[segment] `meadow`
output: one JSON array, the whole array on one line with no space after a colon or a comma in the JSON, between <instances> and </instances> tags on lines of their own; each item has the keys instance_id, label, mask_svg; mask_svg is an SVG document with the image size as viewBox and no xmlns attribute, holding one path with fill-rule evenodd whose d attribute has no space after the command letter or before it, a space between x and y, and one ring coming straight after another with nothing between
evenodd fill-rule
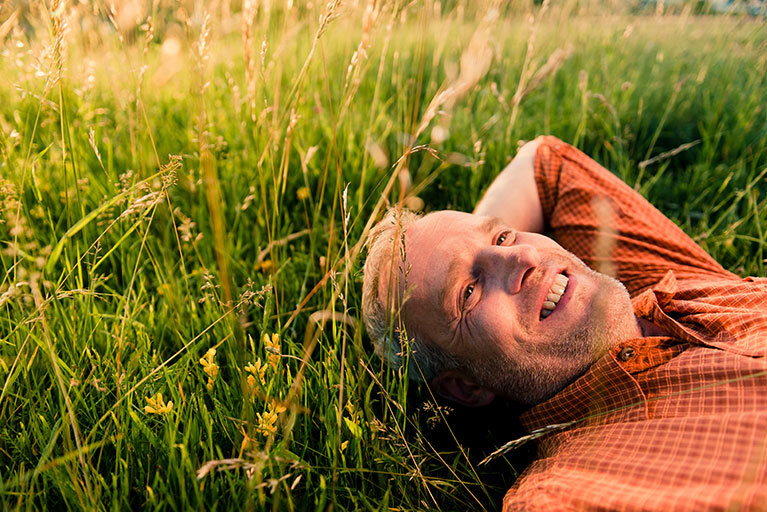
<instances>
[{"instance_id":1,"label":"meadow","mask_svg":"<svg viewBox=\"0 0 767 512\"><path fill-rule=\"evenodd\" d=\"M532 455L528 446L481 466L477 463L503 443L521 435L509 406L472 413L450 406L382 364L374 354L360 317L365 235L387 206L401 204L426 211L448 208L470 210L524 141L550 133L581 148L638 190L727 268L740 275L764 275L767 259L767 25L759 17L708 13L696 3L632 13L622 2L432 1L152 1L78 2L33 0L0 5L0 507L6 510L62 509L421 510L499 509L502 496Z\"/></svg>"}]
</instances>

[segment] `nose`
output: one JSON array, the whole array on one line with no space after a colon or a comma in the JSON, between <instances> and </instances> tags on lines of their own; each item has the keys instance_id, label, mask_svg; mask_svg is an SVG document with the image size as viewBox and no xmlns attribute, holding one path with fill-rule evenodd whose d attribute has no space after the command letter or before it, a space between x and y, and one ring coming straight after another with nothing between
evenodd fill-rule
<instances>
[{"instance_id":1,"label":"nose","mask_svg":"<svg viewBox=\"0 0 767 512\"><path fill-rule=\"evenodd\" d=\"M514 294L519 293L529 273L541 264L541 258L539 252L534 246L526 244L515 244L510 246L494 246L486 247L481 251L478 263L488 278L495 281L497 285L503 287L507 293Z\"/></svg>"}]
</instances>

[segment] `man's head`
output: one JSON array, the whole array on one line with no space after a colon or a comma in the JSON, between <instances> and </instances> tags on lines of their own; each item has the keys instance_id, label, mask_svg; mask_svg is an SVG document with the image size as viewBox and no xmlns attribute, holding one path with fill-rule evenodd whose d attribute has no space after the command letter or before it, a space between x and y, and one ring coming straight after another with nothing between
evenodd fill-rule
<instances>
[{"instance_id":1,"label":"man's head","mask_svg":"<svg viewBox=\"0 0 767 512\"><path fill-rule=\"evenodd\" d=\"M468 405L484 405L497 394L524 404L537 403L553 395L586 370L613 345L636 334L637 326L627 291L618 281L592 270L550 238L534 233L516 232L497 219L452 211L439 211L421 218L392 210L371 234L369 255L365 267L363 310L367 328L382 354L396 366L400 345L395 341L393 347L385 345L388 326L394 325L394 333L404 324L411 350L410 376L422 374L438 393Z\"/></svg>"}]
</instances>

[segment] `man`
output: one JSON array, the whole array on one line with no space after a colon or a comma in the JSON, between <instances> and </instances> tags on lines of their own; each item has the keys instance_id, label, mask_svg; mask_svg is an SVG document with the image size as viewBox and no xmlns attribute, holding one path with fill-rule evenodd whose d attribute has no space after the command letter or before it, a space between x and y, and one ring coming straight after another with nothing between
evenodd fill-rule
<instances>
[{"instance_id":1,"label":"man","mask_svg":"<svg viewBox=\"0 0 767 512\"><path fill-rule=\"evenodd\" d=\"M504 499L505 510L682 510L767 509L767 303L767 278L741 278L725 270L676 226L632 189L578 150L551 136L529 142L492 184L473 214L445 211L422 216L392 210L371 233L363 294L363 310L367 328L379 351L395 368L404 364L410 377L427 382L438 394L465 405L485 405L498 396L530 406L520 419L529 432L553 425L562 426L539 439L538 459L521 475Z\"/></svg>"}]
</instances>

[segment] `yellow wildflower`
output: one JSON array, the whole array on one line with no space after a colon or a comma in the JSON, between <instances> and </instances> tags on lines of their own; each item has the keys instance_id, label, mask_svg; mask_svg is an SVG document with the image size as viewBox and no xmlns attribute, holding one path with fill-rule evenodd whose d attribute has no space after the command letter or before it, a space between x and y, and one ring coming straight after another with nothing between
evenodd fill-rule
<instances>
[{"instance_id":1,"label":"yellow wildflower","mask_svg":"<svg viewBox=\"0 0 767 512\"><path fill-rule=\"evenodd\" d=\"M280 341L279 334L272 334L271 337L265 332L263 336L263 341L267 354L267 358L269 363L275 370L280 360Z\"/></svg>"},{"instance_id":2,"label":"yellow wildflower","mask_svg":"<svg viewBox=\"0 0 767 512\"><path fill-rule=\"evenodd\" d=\"M277 426L276 424L280 414L286 410L284 406L278 403L271 402L267 404L267 409L262 413L257 413L258 425L259 431L262 436L267 437L275 434L277 430Z\"/></svg>"},{"instance_id":3,"label":"yellow wildflower","mask_svg":"<svg viewBox=\"0 0 767 512\"><path fill-rule=\"evenodd\" d=\"M220 369L213 359L216 353L216 348L211 348L206 353L199 361L202 366L205 373L209 377L206 386L210 392L213 388L214 383Z\"/></svg>"},{"instance_id":4,"label":"yellow wildflower","mask_svg":"<svg viewBox=\"0 0 767 512\"><path fill-rule=\"evenodd\" d=\"M257 270L258 270L265 273L271 270L273 264L272 260L268 259L261 262L256 265Z\"/></svg>"},{"instance_id":5,"label":"yellow wildflower","mask_svg":"<svg viewBox=\"0 0 767 512\"><path fill-rule=\"evenodd\" d=\"M163 398L161 393L157 393L155 397L146 397L148 405L146 405L144 409L146 414L165 414L171 411L173 407L173 402L171 401L165 402Z\"/></svg>"},{"instance_id":6,"label":"yellow wildflower","mask_svg":"<svg viewBox=\"0 0 767 512\"><path fill-rule=\"evenodd\" d=\"M309 198L310 196L310 189L306 186L299 188L297 191L297 196L299 200L305 200Z\"/></svg>"},{"instance_id":7,"label":"yellow wildflower","mask_svg":"<svg viewBox=\"0 0 767 512\"><path fill-rule=\"evenodd\" d=\"M250 373L247 378L248 385L250 386L251 390L255 389L259 382L262 386L266 386L265 379L265 373L267 368L266 364L262 362L260 358L257 358L254 364L249 364L245 367L246 372Z\"/></svg>"}]
</instances>

